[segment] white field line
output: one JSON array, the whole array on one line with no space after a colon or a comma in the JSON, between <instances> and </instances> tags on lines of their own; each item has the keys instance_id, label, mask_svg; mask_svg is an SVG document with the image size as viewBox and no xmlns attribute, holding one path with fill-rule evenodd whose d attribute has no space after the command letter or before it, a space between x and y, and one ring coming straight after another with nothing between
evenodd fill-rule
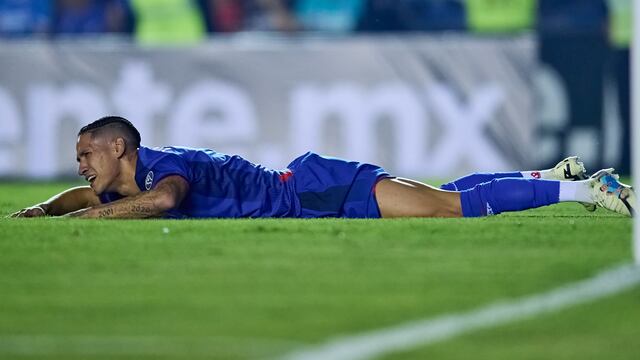
<instances>
[{"instance_id":1,"label":"white field line","mask_svg":"<svg viewBox=\"0 0 640 360\"><path fill-rule=\"evenodd\" d=\"M640 284L640 266L624 265L601 273L592 278L568 284L550 291L511 301L500 302L468 312L453 314L402 324L392 327L335 339L319 346L304 348L280 358L286 360L353 360L370 359L401 350L407 350L449 339L476 330L501 325L588 302L621 292L634 286Z\"/></svg>"},{"instance_id":2,"label":"white field line","mask_svg":"<svg viewBox=\"0 0 640 360\"><path fill-rule=\"evenodd\" d=\"M213 355L224 357L264 358L301 344L284 340L224 337L183 337L161 336L109 336L87 335L0 335L0 358L7 355L18 356L84 355L107 356L127 355L134 356L176 356L209 357Z\"/></svg>"}]
</instances>

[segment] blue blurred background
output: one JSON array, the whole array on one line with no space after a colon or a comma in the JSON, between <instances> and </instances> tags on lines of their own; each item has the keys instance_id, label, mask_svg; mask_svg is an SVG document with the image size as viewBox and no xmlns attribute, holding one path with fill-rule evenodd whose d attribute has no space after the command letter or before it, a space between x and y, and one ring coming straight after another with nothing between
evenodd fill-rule
<instances>
[{"instance_id":1,"label":"blue blurred background","mask_svg":"<svg viewBox=\"0 0 640 360\"><path fill-rule=\"evenodd\" d=\"M15 54L17 44L35 44L36 48L62 42L66 44L78 40L107 48L114 42L142 49L158 48L178 53L185 48L203 47L215 50L218 43L227 46L230 38L252 38L269 43L268 38L284 38L299 51L307 40L321 38L326 42L365 38L365 44L375 44L390 38L433 38L456 43L457 39L495 39L499 41L529 37L535 45L536 74L531 76L533 117L527 118L536 123L530 128L533 145L527 144L532 161L514 160L512 166L552 166L560 157L574 153L582 155L590 168L614 166L624 175L630 172L629 128L630 122L629 46L631 38L631 0L304 0L0 0L0 49L11 49ZM8 94L20 98L19 87L13 88L6 73L0 76L0 85L8 86ZM19 149L7 148L11 156L25 157ZM18 111L30 106L27 100L19 101ZM25 175L21 172L4 171L6 176ZM242 42L233 42L232 49L242 48ZM16 131L23 139L28 131ZM19 116L24 123L27 116Z\"/></svg>"}]
</instances>

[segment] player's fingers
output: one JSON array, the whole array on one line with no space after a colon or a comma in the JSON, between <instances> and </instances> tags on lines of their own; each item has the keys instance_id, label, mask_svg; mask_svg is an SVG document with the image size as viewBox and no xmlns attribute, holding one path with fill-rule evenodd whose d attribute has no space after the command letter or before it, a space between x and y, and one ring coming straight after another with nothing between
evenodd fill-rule
<instances>
[{"instance_id":1,"label":"player's fingers","mask_svg":"<svg viewBox=\"0 0 640 360\"><path fill-rule=\"evenodd\" d=\"M21 217L25 210L24 209L16 212L15 212L8 217L12 218L16 218Z\"/></svg>"},{"instance_id":2,"label":"player's fingers","mask_svg":"<svg viewBox=\"0 0 640 360\"><path fill-rule=\"evenodd\" d=\"M38 208L31 208L26 211L24 216L27 217L39 217L44 215L44 213L42 209Z\"/></svg>"}]
</instances>

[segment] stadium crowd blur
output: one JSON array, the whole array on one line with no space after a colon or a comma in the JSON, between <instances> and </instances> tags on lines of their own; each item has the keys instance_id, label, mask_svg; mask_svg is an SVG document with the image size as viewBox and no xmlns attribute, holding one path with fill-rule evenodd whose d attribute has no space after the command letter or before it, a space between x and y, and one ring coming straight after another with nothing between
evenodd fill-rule
<instances>
[{"instance_id":1,"label":"stadium crowd blur","mask_svg":"<svg viewBox=\"0 0 640 360\"><path fill-rule=\"evenodd\" d=\"M245 31L278 31L291 33L306 31L337 33L370 32L391 32L462 31L485 33L510 33L527 30L536 30L541 34L559 32L566 34L591 33L604 33L619 22L617 15L625 5L630 8L632 0L331 0L0 0L0 35L6 38L26 37L52 37L107 33L119 33L132 34L141 41L180 40L186 42L212 34Z\"/></svg>"},{"instance_id":2,"label":"stadium crowd blur","mask_svg":"<svg viewBox=\"0 0 640 360\"><path fill-rule=\"evenodd\" d=\"M507 36L527 31L537 33L540 58L560 72L575 91L570 96L584 99L586 93L600 92L607 74L616 81L624 135L629 131L629 47L631 36L631 14L632 0L0 0L0 39L54 39L106 35L128 38L145 45L162 44L192 44L204 40L215 41L217 35L224 33L275 32L289 36L312 33L332 36L375 33L442 32L459 32L495 36ZM591 124L601 120L602 102L581 101L581 105L572 109L572 125ZM627 174L630 154L628 136L623 136L622 167L618 170Z\"/></svg>"}]
</instances>

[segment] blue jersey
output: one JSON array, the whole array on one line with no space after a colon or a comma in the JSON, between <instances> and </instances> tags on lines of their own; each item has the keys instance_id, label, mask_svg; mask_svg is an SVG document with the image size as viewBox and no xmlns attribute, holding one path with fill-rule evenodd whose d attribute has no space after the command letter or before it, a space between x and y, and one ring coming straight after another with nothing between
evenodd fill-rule
<instances>
[{"instance_id":1,"label":"blue jersey","mask_svg":"<svg viewBox=\"0 0 640 360\"><path fill-rule=\"evenodd\" d=\"M250 162L236 155L232 156L205 149L196 149L181 147L167 147L154 149L139 147L135 179L139 188L143 191L153 190L161 180L170 175L176 175L185 179L189 185L188 193L179 206L168 213L166 217L179 218L212 218L265 217L380 217L374 192L375 182L389 174L377 166L324 157L309 152L296 159L285 170L273 170ZM121 198L118 193L103 193L100 197L104 204Z\"/></svg>"}]
</instances>

